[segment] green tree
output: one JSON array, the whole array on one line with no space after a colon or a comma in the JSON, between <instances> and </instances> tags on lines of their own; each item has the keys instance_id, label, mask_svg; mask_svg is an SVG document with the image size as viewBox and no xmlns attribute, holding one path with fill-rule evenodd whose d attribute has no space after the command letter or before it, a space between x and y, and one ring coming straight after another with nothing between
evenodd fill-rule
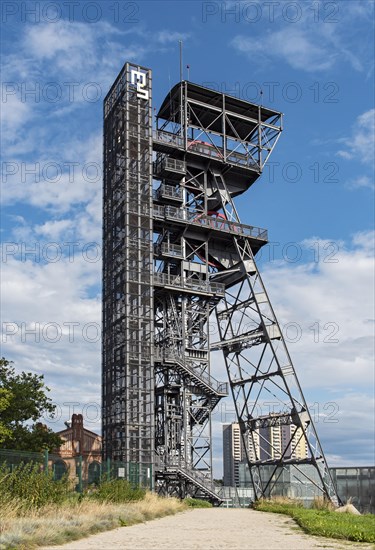
<instances>
[{"instance_id":1,"label":"green tree","mask_svg":"<svg viewBox=\"0 0 375 550\"><path fill-rule=\"evenodd\" d=\"M11 399L11 392L0 387L0 444L8 437L11 435L11 431L5 424L2 419L2 412L6 410L9 407Z\"/></svg>"},{"instance_id":2,"label":"green tree","mask_svg":"<svg viewBox=\"0 0 375 550\"><path fill-rule=\"evenodd\" d=\"M38 421L44 413L48 413L52 418L56 408L50 398L46 396L46 392L51 391L45 386L43 375L22 372L17 375L12 363L3 357L0 361L0 447L12 449L33 451L37 452L46 449L52 450L60 446L62 442L61 438L46 426Z\"/></svg>"}]
</instances>

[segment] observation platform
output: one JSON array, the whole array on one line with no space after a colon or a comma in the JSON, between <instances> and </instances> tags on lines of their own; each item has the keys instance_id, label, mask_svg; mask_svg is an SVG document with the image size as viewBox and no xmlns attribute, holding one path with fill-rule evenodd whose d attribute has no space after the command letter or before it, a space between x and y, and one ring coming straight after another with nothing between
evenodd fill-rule
<instances>
[{"instance_id":1,"label":"observation platform","mask_svg":"<svg viewBox=\"0 0 375 550\"><path fill-rule=\"evenodd\" d=\"M153 132L153 148L155 152L163 153L180 160L185 161L190 165L217 167L222 171L224 164L231 173L233 179L241 188L236 194L242 193L258 178L282 131L282 113L278 111L220 92L187 81L183 81L176 84L164 99L156 117L156 128Z\"/></svg>"}]
</instances>

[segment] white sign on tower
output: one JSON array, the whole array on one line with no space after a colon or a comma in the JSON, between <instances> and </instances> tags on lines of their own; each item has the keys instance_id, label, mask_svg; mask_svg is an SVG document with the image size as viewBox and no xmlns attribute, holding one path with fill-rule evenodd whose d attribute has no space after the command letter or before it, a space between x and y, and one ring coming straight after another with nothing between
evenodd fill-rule
<instances>
[{"instance_id":1,"label":"white sign on tower","mask_svg":"<svg viewBox=\"0 0 375 550\"><path fill-rule=\"evenodd\" d=\"M148 100L149 98L149 93L147 89L145 89L147 84L147 74L144 72L138 71L134 69L131 69L131 84L136 85L137 89L137 96L138 98Z\"/></svg>"}]
</instances>

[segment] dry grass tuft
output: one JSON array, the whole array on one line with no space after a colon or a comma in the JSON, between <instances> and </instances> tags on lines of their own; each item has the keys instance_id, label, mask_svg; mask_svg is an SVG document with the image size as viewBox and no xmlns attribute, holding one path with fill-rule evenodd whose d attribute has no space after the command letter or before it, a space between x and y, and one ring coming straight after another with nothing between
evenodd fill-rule
<instances>
[{"instance_id":1,"label":"dry grass tuft","mask_svg":"<svg viewBox=\"0 0 375 550\"><path fill-rule=\"evenodd\" d=\"M85 537L92 534L122 526L131 525L167 515L171 515L186 509L186 505L174 498L162 498L152 493L147 493L144 499L140 501L120 504L101 503L93 500L83 500L79 502L69 502L59 505L50 505L26 514L22 517L17 517L17 511L8 507L0 511L1 528L0 533L0 550L16 549L20 550L31 549L40 546L59 544Z\"/></svg>"},{"instance_id":2,"label":"dry grass tuft","mask_svg":"<svg viewBox=\"0 0 375 550\"><path fill-rule=\"evenodd\" d=\"M311 508L317 510L323 510L332 511L336 510L334 505L331 501L324 497L315 497L312 504Z\"/></svg>"}]
</instances>

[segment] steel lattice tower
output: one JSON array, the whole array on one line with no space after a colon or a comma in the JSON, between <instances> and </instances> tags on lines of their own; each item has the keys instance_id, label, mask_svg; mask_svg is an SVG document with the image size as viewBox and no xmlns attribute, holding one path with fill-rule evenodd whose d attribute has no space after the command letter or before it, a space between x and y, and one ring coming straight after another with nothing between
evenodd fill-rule
<instances>
[{"instance_id":1,"label":"steel lattice tower","mask_svg":"<svg viewBox=\"0 0 375 550\"><path fill-rule=\"evenodd\" d=\"M104 100L104 217L103 290L103 430L104 456L152 469L157 491L166 494L202 496L216 502L221 502L212 483L211 413L220 400L228 394L228 384L213 377L215 367L224 361L256 498L276 494L280 477L290 466L301 483L308 482L336 503L337 497L319 441L282 334L253 256L267 243L267 230L240 223L233 198L246 192L261 174L282 130L282 113L183 81L171 89L161 106L153 129L151 102L151 70L127 62ZM271 401L278 404L270 414L259 414L261 403ZM276 431L284 441L276 443ZM295 449L306 449L302 457Z\"/></svg>"}]
</instances>

